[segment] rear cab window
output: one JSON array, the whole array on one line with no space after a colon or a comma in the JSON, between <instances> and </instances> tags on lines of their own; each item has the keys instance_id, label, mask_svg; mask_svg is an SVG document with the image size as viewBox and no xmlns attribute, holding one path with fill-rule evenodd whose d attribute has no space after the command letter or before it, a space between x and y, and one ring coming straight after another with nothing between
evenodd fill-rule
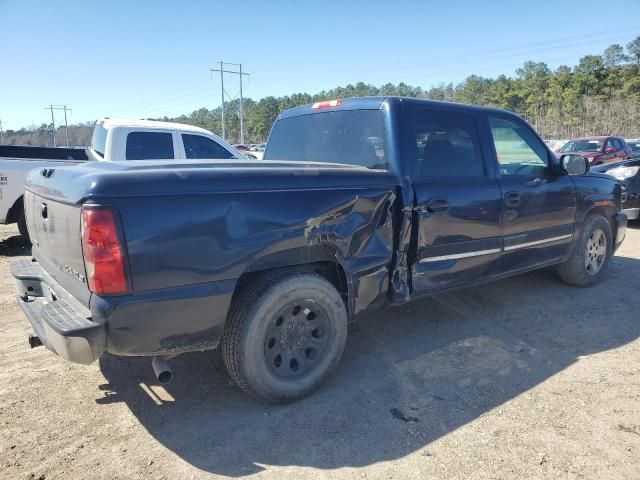
<instances>
[{"instance_id":1,"label":"rear cab window","mask_svg":"<svg viewBox=\"0 0 640 480\"><path fill-rule=\"evenodd\" d=\"M91 146L92 150L96 153L101 157L104 158L105 151L106 149L107 131L102 125L96 124L93 131Z\"/></svg>"},{"instance_id":2,"label":"rear cab window","mask_svg":"<svg viewBox=\"0 0 640 480\"><path fill-rule=\"evenodd\" d=\"M172 159L174 159L173 135L169 132L131 132L127 134L126 145L126 160L132 160Z\"/></svg>"},{"instance_id":3,"label":"rear cab window","mask_svg":"<svg viewBox=\"0 0 640 480\"><path fill-rule=\"evenodd\" d=\"M389 169L388 151L383 112L379 110L341 110L303 115L278 120L274 126L269 138L263 159L308 162L336 163L362 166L367 168L385 170Z\"/></svg>"}]
</instances>

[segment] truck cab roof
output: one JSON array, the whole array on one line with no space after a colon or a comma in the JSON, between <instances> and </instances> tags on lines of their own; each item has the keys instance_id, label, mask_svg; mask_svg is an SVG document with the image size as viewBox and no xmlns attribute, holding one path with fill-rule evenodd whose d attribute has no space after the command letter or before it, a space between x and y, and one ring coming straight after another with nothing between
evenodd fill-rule
<instances>
[{"instance_id":1,"label":"truck cab roof","mask_svg":"<svg viewBox=\"0 0 640 480\"><path fill-rule=\"evenodd\" d=\"M391 96L371 96L367 97L353 97L317 102L285 110L280 114L279 119L283 119L293 117L329 111L352 110L376 110L382 108L384 102L392 100L410 104L414 103L418 103L424 106L430 106L440 108L449 108L457 110L492 112L498 112L505 115L509 115L519 117L519 115L507 110L467 104L411 97Z\"/></svg>"},{"instance_id":2,"label":"truck cab roof","mask_svg":"<svg viewBox=\"0 0 640 480\"><path fill-rule=\"evenodd\" d=\"M97 121L96 123L106 129L117 127L149 129L156 129L168 131L172 130L177 131L198 133L200 134L211 135L211 132L205 129L195 126L171 122L167 122L147 120L117 119L105 118Z\"/></svg>"}]
</instances>

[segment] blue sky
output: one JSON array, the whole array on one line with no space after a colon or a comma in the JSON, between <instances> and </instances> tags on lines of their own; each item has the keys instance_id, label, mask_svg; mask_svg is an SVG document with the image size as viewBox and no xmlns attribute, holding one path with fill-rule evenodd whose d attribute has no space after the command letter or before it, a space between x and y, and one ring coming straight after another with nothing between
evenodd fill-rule
<instances>
[{"instance_id":1,"label":"blue sky","mask_svg":"<svg viewBox=\"0 0 640 480\"><path fill-rule=\"evenodd\" d=\"M220 60L243 64L252 77L245 83L244 94L255 99L299 92L311 93L359 81L375 84L404 82L426 88L442 82L458 82L473 73L491 77L501 73L511 75L526 60L544 61L552 67L574 63L585 54L600 53L611 43L625 44L640 34L640 0L470 1L324 1L320 2L246 1L63 1L0 0L0 44L3 50L0 71L0 117L6 130L50 121L44 107L50 103L71 105L70 122L75 123L105 116L135 118L186 113L203 106L213 108L220 104L219 77L211 78L209 70ZM224 79L230 95L238 94L237 77Z\"/></svg>"}]
</instances>

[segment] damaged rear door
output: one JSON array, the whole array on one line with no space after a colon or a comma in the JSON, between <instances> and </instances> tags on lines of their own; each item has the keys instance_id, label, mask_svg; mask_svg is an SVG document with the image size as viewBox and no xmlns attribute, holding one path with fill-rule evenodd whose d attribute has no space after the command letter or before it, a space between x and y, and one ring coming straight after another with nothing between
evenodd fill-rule
<instances>
[{"instance_id":1,"label":"damaged rear door","mask_svg":"<svg viewBox=\"0 0 640 480\"><path fill-rule=\"evenodd\" d=\"M413 135L406 154L411 165L415 198L413 213L413 239L414 251L411 274L413 293L420 294L470 283L496 274L502 249L501 230L501 193L495 170L484 158L477 122L474 113L459 111L452 107L426 108L415 105L408 113L407 123L413 126Z\"/></svg>"}]
</instances>

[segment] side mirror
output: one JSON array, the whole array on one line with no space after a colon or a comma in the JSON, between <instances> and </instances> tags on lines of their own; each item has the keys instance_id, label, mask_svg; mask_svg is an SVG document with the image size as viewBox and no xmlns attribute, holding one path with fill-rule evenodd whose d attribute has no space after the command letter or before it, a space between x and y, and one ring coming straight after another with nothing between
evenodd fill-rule
<instances>
[{"instance_id":1,"label":"side mirror","mask_svg":"<svg viewBox=\"0 0 640 480\"><path fill-rule=\"evenodd\" d=\"M614 153L616 151L615 147L611 146L610 146L605 149L605 153Z\"/></svg>"},{"instance_id":2,"label":"side mirror","mask_svg":"<svg viewBox=\"0 0 640 480\"><path fill-rule=\"evenodd\" d=\"M584 175L589 171L590 167L589 160L581 155L573 154L566 154L560 157L560 162L563 168L567 171L569 175Z\"/></svg>"}]
</instances>

